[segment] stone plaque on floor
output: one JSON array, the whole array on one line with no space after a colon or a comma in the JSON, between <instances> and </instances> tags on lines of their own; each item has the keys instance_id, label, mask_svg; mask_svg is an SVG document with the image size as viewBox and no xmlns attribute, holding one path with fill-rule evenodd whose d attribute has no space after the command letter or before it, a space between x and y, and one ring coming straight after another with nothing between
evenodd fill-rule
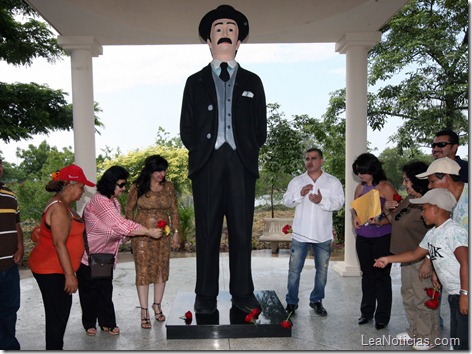
<instances>
[{"instance_id":1,"label":"stone plaque on floor","mask_svg":"<svg viewBox=\"0 0 472 354\"><path fill-rule=\"evenodd\" d=\"M220 292L217 299L217 311L210 315L196 315L193 308L195 299L195 293L191 292L178 292L166 321L167 339L203 339L236 338L279 337L291 337L291 328L285 328L281 326L281 322L287 318L287 314L275 292L271 290L254 291L254 293L262 308L262 312L258 316L254 323L248 323L245 320L247 314L232 306L231 299L231 295L227 292ZM188 310L192 313L192 321L187 321L182 318Z\"/></svg>"}]
</instances>

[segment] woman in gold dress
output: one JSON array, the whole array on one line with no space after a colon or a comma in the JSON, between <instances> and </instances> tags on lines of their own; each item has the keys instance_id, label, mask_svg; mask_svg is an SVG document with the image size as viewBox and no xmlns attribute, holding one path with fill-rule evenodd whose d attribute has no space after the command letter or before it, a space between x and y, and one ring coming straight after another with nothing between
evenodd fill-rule
<instances>
[{"instance_id":1,"label":"woman in gold dress","mask_svg":"<svg viewBox=\"0 0 472 354\"><path fill-rule=\"evenodd\" d=\"M157 321L163 322L166 318L161 308L161 304L165 288L169 275L169 261L171 245L170 237L172 237L172 247L177 250L179 246L179 220L176 191L172 183L165 179L168 163L161 155L152 155L145 159L145 165L137 179L130 188L126 209L126 218L132 219L139 224L154 228L159 221L165 221L170 228L170 234L159 239L152 239L145 237L132 237L131 244L135 262L137 291L141 309L141 327L147 329L151 328L148 312L148 301L149 285L154 283L154 293L152 306Z\"/></svg>"}]
</instances>

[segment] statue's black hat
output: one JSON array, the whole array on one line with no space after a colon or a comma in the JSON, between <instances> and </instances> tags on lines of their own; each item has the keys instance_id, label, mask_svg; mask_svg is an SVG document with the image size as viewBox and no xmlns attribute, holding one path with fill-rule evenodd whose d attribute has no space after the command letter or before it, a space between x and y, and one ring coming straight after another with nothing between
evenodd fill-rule
<instances>
[{"instance_id":1,"label":"statue's black hat","mask_svg":"<svg viewBox=\"0 0 472 354\"><path fill-rule=\"evenodd\" d=\"M212 23L216 20L226 18L236 21L238 26L239 34L238 38L241 42L246 38L249 32L249 27L248 20L246 16L229 5L219 5L216 9L212 10L205 15L202 19L199 25L199 34L205 42L210 36L210 32Z\"/></svg>"}]
</instances>

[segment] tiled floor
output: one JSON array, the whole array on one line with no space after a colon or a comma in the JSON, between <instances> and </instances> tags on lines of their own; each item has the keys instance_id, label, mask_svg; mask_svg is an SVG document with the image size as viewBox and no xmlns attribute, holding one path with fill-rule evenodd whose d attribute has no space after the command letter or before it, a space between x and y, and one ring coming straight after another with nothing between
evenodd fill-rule
<instances>
[{"instance_id":1,"label":"tiled floor","mask_svg":"<svg viewBox=\"0 0 472 354\"><path fill-rule=\"evenodd\" d=\"M179 351L214 350L276 350L287 351L304 350L313 351L336 350L411 350L411 347L397 345L393 339L395 335L406 330L406 322L400 292L400 270L395 264L392 270L392 278L394 299L390 324L384 329L377 331L372 323L361 326L357 325L361 292L360 285L360 277L342 277L332 269L334 262L331 261L325 299L323 303L328 312L328 317L318 317L309 306L309 295L313 287L314 266L312 257L307 259L300 282L300 304L293 322L292 337L278 338L200 339L166 339L166 324L153 321L151 331L140 328L140 313L134 280L135 276L134 265L129 254L121 254L114 278L114 301L118 324L121 330L120 336L112 336L102 331L93 337L86 336L81 323L81 311L78 294L74 294L72 309L65 336L64 350L82 350L86 351L107 350L175 350ZM21 307L18 314L17 335L22 350L41 350L45 349L44 328L44 312L41 295L35 280L28 271L22 271L21 290ZM274 290L285 307L285 300L288 260L288 250L281 250L279 255L272 255L270 250L253 251L252 267L255 290ZM171 258L171 274L166 289L162 307L166 314L170 311L177 292L193 292L195 283L195 257L190 257ZM229 291L228 253L222 253L220 263L220 290ZM441 311L445 326L442 330L442 338L449 338L449 308L447 300L443 300ZM448 346L440 346L433 350L449 350ZM193 303L189 303L189 310L193 310Z\"/></svg>"}]
</instances>

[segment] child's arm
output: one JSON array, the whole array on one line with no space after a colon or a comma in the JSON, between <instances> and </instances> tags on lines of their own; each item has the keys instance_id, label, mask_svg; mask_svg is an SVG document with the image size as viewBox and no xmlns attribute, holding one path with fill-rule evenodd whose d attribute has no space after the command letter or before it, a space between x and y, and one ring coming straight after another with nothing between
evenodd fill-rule
<instances>
[{"instance_id":1,"label":"child's arm","mask_svg":"<svg viewBox=\"0 0 472 354\"><path fill-rule=\"evenodd\" d=\"M468 251L468 247L460 246L455 249L454 253L460 265L460 278L461 290L464 290L468 292ZM459 301L459 308L462 315L468 315L468 294L461 294Z\"/></svg>"},{"instance_id":2,"label":"child's arm","mask_svg":"<svg viewBox=\"0 0 472 354\"><path fill-rule=\"evenodd\" d=\"M411 262L422 259L428 254L428 250L425 249L418 246L415 250L411 251L404 252L396 255L381 257L375 260L374 267L378 267L383 268L390 263L396 263Z\"/></svg>"}]
</instances>

